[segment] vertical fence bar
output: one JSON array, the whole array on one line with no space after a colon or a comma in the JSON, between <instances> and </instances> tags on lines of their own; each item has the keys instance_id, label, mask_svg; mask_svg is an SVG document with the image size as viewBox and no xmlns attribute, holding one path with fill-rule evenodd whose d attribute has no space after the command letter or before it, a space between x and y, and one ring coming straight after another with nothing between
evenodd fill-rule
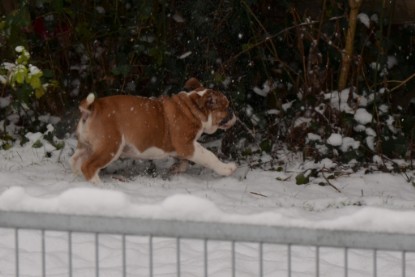
<instances>
[{"instance_id":1,"label":"vertical fence bar","mask_svg":"<svg viewBox=\"0 0 415 277\"><path fill-rule=\"evenodd\" d=\"M236 265L235 248L235 242L236 241L232 240L231 245L231 263L232 273L232 277L235 277L236 275Z\"/></svg>"},{"instance_id":2,"label":"vertical fence bar","mask_svg":"<svg viewBox=\"0 0 415 277\"><path fill-rule=\"evenodd\" d=\"M99 255L99 234L97 233L95 233L95 265L96 269L95 274L96 272L96 277L99 277L99 265L100 267L99 258L100 260Z\"/></svg>"},{"instance_id":3,"label":"vertical fence bar","mask_svg":"<svg viewBox=\"0 0 415 277\"><path fill-rule=\"evenodd\" d=\"M151 234L149 237L149 276L152 277L153 277L153 237Z\"/></svg>"},{"instance_id":4,"label":"vertical fence bar","mask_svg":"<svg viewBox=\"0 0 415 277\"><path fill-rule=\"evenodd\" d=\"M402 277L406 277L406 251L402 251Z\"/></svg>"},{"instance_id":5,"label":"vertical fence bar","mask_svg":"<svg viewBox=\"0 0 415 277\"><path fill-rule=\"evenodd\" d=\"M126 255L126 235L124 234L122 234L122 268L122 276L125 277L127 276L127 272Z\"/></svg>"},{"instance_id":6,"label":"vertical fence bar","mask_svg":"<svg viewBox=\"0 0 415 277\"><path fill-rule=\"evenodd\" d=\"M319 265L320 257L320 247L318 246L316 246L316 277L319 277L320 275L320 269Z\"/></svg>"},{"instance_id":7,"label":"vertical fence bar","mask_svg":"<svg viewBox=\"0 0 415 277\"><path fill-rule=\"evenodd\" d=\"M375 248L373 251L373 276L376 277L377 277L377 251Z\"/></svg>"},{"instance_id":8,"label":"vertical fence bar","mask_svg":"<svg viewBox=\"0 0 415 277\"><path fill-rule=\"evenodd\" d=\"M291 277L291 265L292 267L291 260L291 253L292 249L291 248L291 244L288 244L287 247L287 273L288 277Z\"/></svg>"},{"instance_id":9,"label":"vertical fence bar","mask_svg":"<svg viewBox=\"0 0 415 277\"><path fill-rule=\"evenodd\" d=\"M41 231L41 245L42 267L42 276L45 277L46 277L46 255L45 238L45 231L43 228Z\"/></svg>"},{"instance_id":10,"label":"vertical fence bar","mask_svg":"<svg viewBox=\"0 0 415 277\"><path fill-rule=\"evenodd\" d=\"M204 277L208 277L208 240L206 239L204 239Z\"/></svg>"},{"instance_id":11,"label":"vertical fence bar","mask_svg":"<svg viewBox=\"0 0 415 277\"><path fill-rule=\"evenodd\" d=\"M177 268L177 277L180 277L181 275L181 261L180 250L181 252L180 247L180 239L178 236L176 239L176 256L177 262L176 260Z\"/></svg>"},{"instance_id":12,"label":"vertical fence bar","mask_svg":"<svg viewBox=\"0 0 415 277\"><path fill-rule=\"evenodd\" d=\"M348 277L348 249L346 246L344 249L344 276L347 277Z\"/></svg>"},{"instance_id":13,"label":"vertical fence bar","mask_svg":"<svg viewBox=\"0 0 415 277\"><path fill-rule=\"evenodd\" d=\"M68 233L68 267L69 277L72 277L73 275L72 257L72 233L70 230Z\"/></svg>"},{"instance_id":14,"label":"vertical fence bar","mask_svg":"<svg viewBox=\"0 0 415 277\"><path fill-rule=\"evenodd\" d=\"M261 241L259 244L259 276L262 277L263 277L263 244Z\"/></svg>"},{"instance_id":15,"label":"vertical fence bar","mask_svg":"<svg viewBox=\"0 0 415 277\"><path fill-rule=\"evenodd\" d=\"M15 259L16 263L15 268L16 277L18 277L20 276L19 269L19 262L20 264L19 257L19 232L18 228L13 229L15 230Z\"/></svg>"}]
</instances>

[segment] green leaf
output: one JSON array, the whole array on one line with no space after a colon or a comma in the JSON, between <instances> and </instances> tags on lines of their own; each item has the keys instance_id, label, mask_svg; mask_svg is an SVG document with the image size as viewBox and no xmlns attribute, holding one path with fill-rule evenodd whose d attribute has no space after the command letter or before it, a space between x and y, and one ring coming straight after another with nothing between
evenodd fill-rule
<instances>
[{"instance_id":1,"label":"green leaf","mask_svg":"<svg viewBox=\"0 0 415 277\"><path fill-rule=\"evenodd\" d=\"M112 73L115 75L123 75L125 78L129 73L131 68L130 65L126 64L128 65L123 65L116 67L112 69Z\"/></svg>"},{"instance_id":2,"label":"green leaf","mask_svg":"<svg viewBox=\"0 0 415 277\"><path fill-rule=\"evenodd\" d=\"M39 140L37 140L37 141L33 143L32 147L35 148L39 148L43 146L43 143Z\"/></svg>"},{"instance_id":3,"label":"green leaf","mask_svg":"<svg viewBox=\"0 0 415 277\"><path fill-rule=\"evenodd\" d=\"M43 70L43 71L45 78L48 78L49 79L54 77L54 72L50 69L47 69Z\"/></svg>"},{"instance_id":4,"label":"green leaf","mask_svg":"<svg viewBox=\"0 0 415 277\"><path fill-rule=\"evenodd\" d=\"M62 140L61 142L58 142L53 144L57 150L60 150L64 148L65 144Z\"/></svg>"},{"instance_id":5,"label":"green leaf","mask_svg":"<svg viewBox=\"0 0 415 277\"><path fill-rule=\"evenodd\" d=\"M30 54L27 50L23 48L22 52L18 57L16 61L17 64L26 65L30 58Z\"/></svg>"},{"instance_id":6,"label":"green leaf","mask_svg":"<svg viewBox=\"0 0 415 277\"><path fill-rule=\"evenodd\" d=\"M299 185L303 185L309 183L309 177L304 175L305 174L301 173L297 175L296 178L296 184Z\"/></svg>"},{"instance_id":7,"label":"green leaf","mask_svg":"<svg viewBox=\"0 0 415 277\"><path fill-rule=\"evenodd\" d=\"M248 51L252 48L252 44L248 43L242 45L242 50L244 51Z\"/></svg>"},{"instance_id":8,"label":"green leaf","mask_svg":"<svg viewBox=\"0 0 415 277\"><path fill-rule=\"evenodd\" d=\"M270 153L272 149L272 142L270 140L267 139L263 140L260 144L261 150L267 153Z\"/></svg>"},{"instance_id":9,"label":"green leaf","mask_svg":"<svg viewBox=\"0 0 415 277\"><path fill-rule=\"evenodd\" d=\"M35 97L38 99L42 97L45 93L45 92L42 86L41 86L35 90Z\"/></svg>"},{"instance_id":10,"label":"green leaf","mask_svg":"<svg viewBox=\"0 0 415 277\"><path fill-rule=\"evenodd\" d=\"M31 76L30 81L30 85L33 89L37 90L42 87L42 85L39 77L37 76Z\"/></svg>"},{"instance_id":11,"label":"green leaf","mask_svg":"<svg viewBox=\"0 0 415 277\"><path fill-rule=\"evenodd\" d=\"M14 146L10 143L6 142L7 143L2 144L2 149L4 150L8 150L12 148Z\"/></svg>"},{"instance_id":12,"label":"green leaf","mask_svg":"<svg viewBox=\"0 0 415 277\"><path fill-rule=\"evenodd\" d=\"M19 66L14 76L15 81L19 84L23 84L27 76L27 68L23 66Z\"/></svg>"}]
</instances>

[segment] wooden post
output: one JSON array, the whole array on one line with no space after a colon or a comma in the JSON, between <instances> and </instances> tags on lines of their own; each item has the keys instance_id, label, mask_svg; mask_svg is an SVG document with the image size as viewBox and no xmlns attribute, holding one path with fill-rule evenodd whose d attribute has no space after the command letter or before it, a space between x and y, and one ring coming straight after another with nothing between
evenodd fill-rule
<instances>
[{"instance_id":1,"label":"wooden post","mask_svg":"<svg viewBox=\"0 0 415 277\"><path fill-rule=\"evenodd\" d=\"M353 53L354 40L356 27L357 23L357 17L363 0L349 0L349 4L350 8L348 28L347 32L345 48L342 54L342 61L340 74L338 86L339 91L343 90L347 85L348 77L350 69L350 64Z\"/></svg>"}]
</instances>

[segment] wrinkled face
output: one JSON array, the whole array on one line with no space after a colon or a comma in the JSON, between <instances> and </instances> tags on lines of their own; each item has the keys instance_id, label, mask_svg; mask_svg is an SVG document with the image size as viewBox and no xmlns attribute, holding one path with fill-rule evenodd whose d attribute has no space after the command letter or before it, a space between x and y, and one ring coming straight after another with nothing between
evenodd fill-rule
<instances>
[{"instance_id":1,"label":"wrinkled face","mask_svg":"<svg viewBox=\"0 0 415 277\"><path fill-rule=\"evenodd\" d=\"M218 128L226 130L234 125L236 121L236 117L233 112L225 95L220 92L209 89L206 89L203 93L202 99L204 100L204 106L209 116L209 124L208 128L204 128L206 133L211 133L215 132Z\"/></svg>"}]
</instances>

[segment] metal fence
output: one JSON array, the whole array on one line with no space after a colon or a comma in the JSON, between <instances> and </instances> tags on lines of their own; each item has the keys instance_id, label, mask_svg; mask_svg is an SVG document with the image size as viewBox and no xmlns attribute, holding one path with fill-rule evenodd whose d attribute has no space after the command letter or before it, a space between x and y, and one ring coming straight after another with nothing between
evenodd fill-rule
<instances>
[{"instance_id":1,"label":"metal fence","mask_svg":"<svg viewBox=\"0 0 415 277\"><path fill-rule=\"evenodd\" d=\"M0 276L124 276L261 276L388 276L415 276L415 235L336 230L330 230L224 223L188 222L171 220L70 215L0 211L0 262ZM87 253L75 253L74 246L78 247L73 239L79 234L90 234L88 241L92 249ZM63 255L54 263L53 254L48 254L48 249L55 244L53 232L58 232L65 246L58 252ZM115 243L103 250L101 244L107 235L114 235ZM87 265L74 262L80 254L88 258ZM131 247L132 238L141 238L144 242L136 247ZM114 257L119 260L118 264L108 267L105 263L114 261ZM31 243L38 245L35 250L30 251L31 247L25 245ZM92 270L81 273L81 269L86 267ZM111 257L113 251L119 254ZM163 258L157 257L161 253ZM190 247L192 251L185 250Z\"/></svg>"}]
</instances>

